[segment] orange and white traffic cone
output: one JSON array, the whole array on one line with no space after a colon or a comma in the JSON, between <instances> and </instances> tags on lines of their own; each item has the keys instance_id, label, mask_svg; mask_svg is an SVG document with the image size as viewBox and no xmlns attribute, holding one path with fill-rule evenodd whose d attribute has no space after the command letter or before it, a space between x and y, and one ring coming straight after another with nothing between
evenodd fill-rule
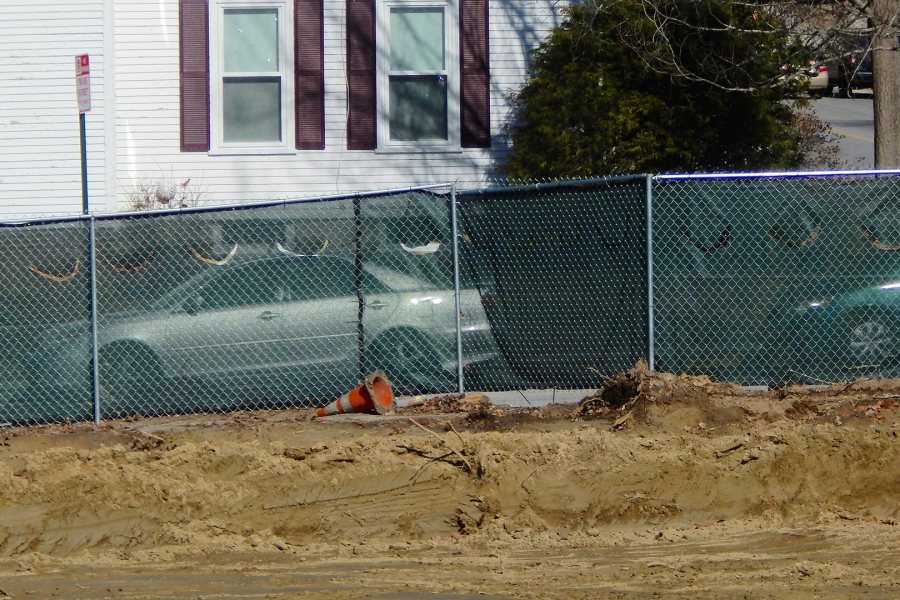
<instances>
[{"instance_id":1,"label":"orange and white traffic cone","mask_svg":"<svg viewBox=\"0 0 900 600\"><path fill-rule=\"evenodd\" d=\"M316 417L338 414L360 412L383 414L393 409L394 401L394 394L390 383L383 371L378 370L366 376L362 384L342 396L327 406L317 409Z\"/></svg>"}]
</instances>

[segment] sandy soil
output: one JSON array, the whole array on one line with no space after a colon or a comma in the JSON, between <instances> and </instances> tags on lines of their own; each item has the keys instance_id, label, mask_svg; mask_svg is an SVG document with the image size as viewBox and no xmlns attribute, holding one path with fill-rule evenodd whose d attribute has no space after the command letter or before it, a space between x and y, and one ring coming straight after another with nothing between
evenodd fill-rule
<instances>
[{"instance_id":1,"label":"sandy soil","mask_svg":"<svg viewBox=\"0 0 900 600\"><path fill-rule=\"evenodd\" d=\"M308 410L152 419L0 431L0 598L577 598L900 599L900 382L857 382L815 391L794 389L752 393L699 378L652 374L638 368L612 379L604 390L578 404L558 404L538 409L501 409L480 395L435 398L387 416L350 415L314 420Z\"/></svg>"}]
</instances>

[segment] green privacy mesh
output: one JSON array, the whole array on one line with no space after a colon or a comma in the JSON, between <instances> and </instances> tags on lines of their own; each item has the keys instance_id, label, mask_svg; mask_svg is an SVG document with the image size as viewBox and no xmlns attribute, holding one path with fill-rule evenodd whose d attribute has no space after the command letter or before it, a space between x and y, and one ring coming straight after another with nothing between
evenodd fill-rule
<instances>
[{"instance_id":1,"label":"green privacy mesh","mask_svg":"<svg viewBox=\"0 0 900 600\"><path fill-rule=\"evenodd\" d=\"M636 359L646 355L646 200L644 178L621 182L580 185L555 185L460 194L459 199L462 228L461 258L466 282L478 287L501 359L493 372L474 374L472 384L485 389L528 387L588 388L602 384L603 377L633 365ZM467 354L478 353L481 349L470 343Z\"/></svg>"},{"instance_id":2,"label":"green privacy mesh","mask_svg":"<svg viewBox=\"0 0 900 600\"><path fill-rule=\"evenodd\" d=\"M384 369L399 395L457 391L460 375L467 389L592 388L652 351L657 369L705 375L746 385L830 382L900 374L900 176L861 175L840 177L654 178L650 187L650 222L646 176L459 192L443 188L161 214L140 213L94 218L94 255L90 243L90 219L4 224L0 229L0 343L0 424L89 420L94 416L91 280L95 281L99 413L101 418L322 405L349 390L369 371ZM456 201L458 253L453 244L453 197Z\"/></svg>"}]
</instances>

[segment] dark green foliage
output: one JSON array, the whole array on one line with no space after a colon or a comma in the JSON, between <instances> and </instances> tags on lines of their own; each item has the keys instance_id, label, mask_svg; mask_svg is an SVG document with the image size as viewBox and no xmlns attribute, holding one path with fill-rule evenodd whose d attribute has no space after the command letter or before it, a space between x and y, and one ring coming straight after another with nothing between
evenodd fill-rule
<instances>
[{"instance_id":1,"label":"dark green foliage","mask_svg":"<svg viewBox=\"0 0 900 600\"><path fill-rule=\"evenodd\" d=\"M799 50L752 6L720 0L658 0L653 4L639 0L625 0L609 3L593 1L571 7L565 20L536 51L530 78L516 98L517 118L512 128L513 151L505 172L511 178L581 177L615 173L786 168L800 164L804 156L799 137L791 126L793 110L784 99L796 93L798 85L785 83L780 66L797 60ZM659 12L646 12L649 5Z\"/></svg>"}]
</instances>

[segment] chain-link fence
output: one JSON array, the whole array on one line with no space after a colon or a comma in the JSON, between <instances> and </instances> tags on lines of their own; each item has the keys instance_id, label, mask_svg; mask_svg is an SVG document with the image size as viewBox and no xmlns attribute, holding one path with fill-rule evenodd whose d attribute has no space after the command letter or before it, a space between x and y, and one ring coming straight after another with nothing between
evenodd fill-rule
<instances>
[{"instance_id":1,"label":"chain-link fence","mask_svg":"<svg viewBox=\"0 0 900 600\"><path fill-rule=\"evenodd\" d=\"M0 421L26 423L254 408L321 404L354 387L362 375L376 368L384 368L399 393L456 390L458 356L449 187L229 208L201 209L13 224L0 228L0 240L6 260L2 266L3 292L4 389L0 393ZM474 337L491 335L482 313L473 312L461 321Z\"/></svg>"},{"instance_id":2,"label":"chain-link fence","mask_svg":"<svg viewBox=\"0 0 900 600\"><path fill-rule=\"evenodd\" d=\"M653 191L653 234L656 366L660 369L707 374L717 379L752 385L798 382L817 383L851 380L861 376L897 376L900 365L900 216L900 177L895 173L873 176L657 178Z\"/></svg>"},{"instance_id":3,"label":"chain-link fence","mask_svg":"<svg viewBox=\"0 0 900 600\"><path fill-rule=\"evenodd\" d=\"M896 374L900 361L900 172L873 175L656 177L638 176L459 192L450 186L262 204L10 223L0 226L0 282L2 361L0 422L27 423L323 404L353 387L366 372L384 368L399 394L451 392L459 389L590 388L644 356L660 369L707 375L748 385L798 381L817 382Z\"/></svg>"}]
</instances>

